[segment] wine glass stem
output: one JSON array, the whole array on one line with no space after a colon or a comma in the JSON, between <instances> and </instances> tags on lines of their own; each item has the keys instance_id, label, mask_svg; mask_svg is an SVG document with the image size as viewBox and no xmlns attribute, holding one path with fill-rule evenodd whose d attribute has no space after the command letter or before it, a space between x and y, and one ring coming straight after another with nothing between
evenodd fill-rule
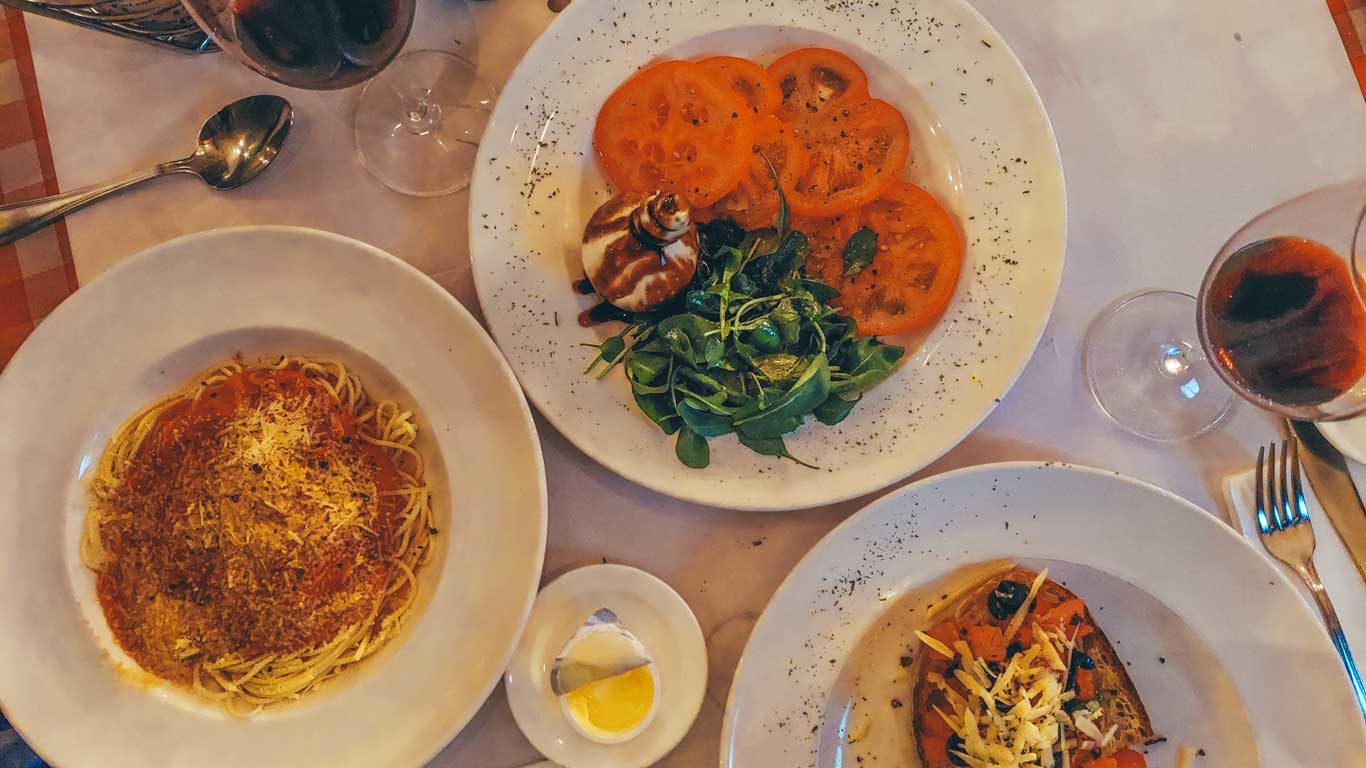
<instances>
[{"instance_id":1,"label":"wine glass stem","mask_svg":"<svg viewBox=\"0 0 1366 768\"><path fill-rule=\"evenodd\" d=\"M419 95L404 95L403 100L402 126L413 135L424 136L435 130L440 121L442 112L440 104L430 99L426 92Z\"/></svg>"},{"instance_id":2,"label":"wine glass stem","mask_svg":"<svg viewBox=\"0 0 1366 768\"><path fill-rule=\"evenodd\" d=\"M1169 342L1162 345L1159 351L1158 365L1160 370L1169 377L1178 377L1185 373L1190 366L1190 362L1187 351L1182 344Z\"/></svg>"}]
</instances>

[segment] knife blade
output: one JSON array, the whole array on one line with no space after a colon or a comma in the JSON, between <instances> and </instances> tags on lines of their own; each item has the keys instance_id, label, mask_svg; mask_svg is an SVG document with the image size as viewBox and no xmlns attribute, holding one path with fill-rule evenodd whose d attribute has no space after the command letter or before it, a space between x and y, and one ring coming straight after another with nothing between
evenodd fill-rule
<instances>
[{"instance_id":1,"label":"knife blade","mask_svg":"<svg viewBox=\"0 0 1366 768\"><path fill-rule=\"evenodd\" d=\"M1300 443L1300 463L1312 486L1324 512L1343 541L1362 579L1366 582L1366 509L1348 469L1345 457L1326 440L1313 423L1287 419L1287 426Z\"/></svg>"}]
</instances>

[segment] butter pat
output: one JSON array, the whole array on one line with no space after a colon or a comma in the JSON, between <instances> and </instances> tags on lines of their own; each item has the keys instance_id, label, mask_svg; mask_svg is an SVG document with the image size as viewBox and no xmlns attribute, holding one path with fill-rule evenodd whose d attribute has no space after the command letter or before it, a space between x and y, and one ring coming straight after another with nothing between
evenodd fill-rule
<instances>
[{"instance_id":1,"label":"butter pat","mask_svg":"<svg viewBox=\"0 0 1366 768\"><path fill-rule=\"evenodd\" d=\"M599 743L612 744L626 741L641 733L654 717L660 695L658 675L653 660L642 643L625 627L611 610L604 608L593 613L576 632L553 662L550 672L551 689L559 697L563 714L580 735Z\"/></svg>"}]
</instances>

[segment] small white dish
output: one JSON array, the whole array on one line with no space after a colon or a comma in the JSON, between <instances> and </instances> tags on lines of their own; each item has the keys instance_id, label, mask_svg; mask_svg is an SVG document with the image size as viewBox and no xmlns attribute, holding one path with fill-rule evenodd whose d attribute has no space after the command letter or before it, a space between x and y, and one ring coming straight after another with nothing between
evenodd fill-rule
<instances>
[{"instance_id":1,"label":"small white dish","mask_svg":"<svg viewBox=\"0 0 1366 768\"><path fill-rule=\"evenodd\" d=\"M1320 422L1315 425L1324 437L1345 456L1355 462L1366 465L1366 416L1359 416L1355 418L1340 421L1328 422Z\"/></svg>"},{"instance_id":2,"label":"small white dish","mask_svg":"<svg viewBox=\"0 0 1366 768\"><path fill-rule=\"evenodd\" d=\"M541 590L535 602L528 624L506 673L507 696L516 722L529 741L546 757L566 768L644 768L663 758L684 738L700 710L707 681L707 655L701 628L687 603L666 583L641 570L621 565L596 565L569 571ZM611 608L653 657L657 696L653 717L635 738L617 744L596 743L580 733L562 710L560 701L550 688L549 671L554 658L588 616L602 607Z\"/></svg>"}]
</instances>

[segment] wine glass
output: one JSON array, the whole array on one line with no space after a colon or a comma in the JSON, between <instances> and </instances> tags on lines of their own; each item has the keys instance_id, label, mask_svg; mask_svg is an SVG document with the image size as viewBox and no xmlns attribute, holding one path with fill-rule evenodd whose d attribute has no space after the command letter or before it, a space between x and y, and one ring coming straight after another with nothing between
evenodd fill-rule
<instances>
[{"instance_id":1,"label":"wine glass","mask_svg":"<svg viewBox=\"0 0 1366 768\"><path fill-rule=\"evenodd\" d=\"M1365 178L1321 188L1275 207L1246 224L1222 248L1204 278L1197 321L1201 341L1223 380L1246 400L1290 419L1330 422L1366 412L1366 306L1362 297L1361 267L1366 266L1366 184Z\"/></svg>"},{"instance_id":2,"label":"wine glass","mask_svg":"<svg viewBox=\"0 0 1366 768\"><path fill-rule=\"evenodd\" d=\"M368 80L353 114L355 147L363 166L382 183L402 193L419 196L437 196L457 191L469 185L479 141L496 98L496 91L480 78L473 63L452 53L438 50L416 50L398 56L414 24L416 0L181 0L193 18L220 47L257 72L285 84L315 90L342 89Z\"/></svg>"},{"instance_id":3,"label":"wine glass","mask_svg":"<svg viewBox=\"0 0 1366 768\"><path fill-rule=\"evenodd\" d=\"M1237 231L1219 251L1204 277L1198 298L1174 291L1144 291L1116 300L1093 321L1082 344L1082 365L1091 393L1102 410L1120 426L1137 435L1157 440L1179 440L1202 434L1217 425L1231 409L1235 393L1264 408L1297 419L1319 420L1344 418L1366 411L1366 305L1363 301L1357 260L1366 260L1366 178L1319 189L1266 211Z\"/></svg>"},{"instance_id":4,"label":"wine glass","mask_svg":"<svg viewBox=\"0 0 1366 768\"><path fill-rule=\"evenodd\" d=\"M329 90L350 87L371 77L393 61L409 36L415 15L416 0L181 0L191 16L221 49L262 75L287 85L314 90Z\"/></svg>"}]
</instances>

